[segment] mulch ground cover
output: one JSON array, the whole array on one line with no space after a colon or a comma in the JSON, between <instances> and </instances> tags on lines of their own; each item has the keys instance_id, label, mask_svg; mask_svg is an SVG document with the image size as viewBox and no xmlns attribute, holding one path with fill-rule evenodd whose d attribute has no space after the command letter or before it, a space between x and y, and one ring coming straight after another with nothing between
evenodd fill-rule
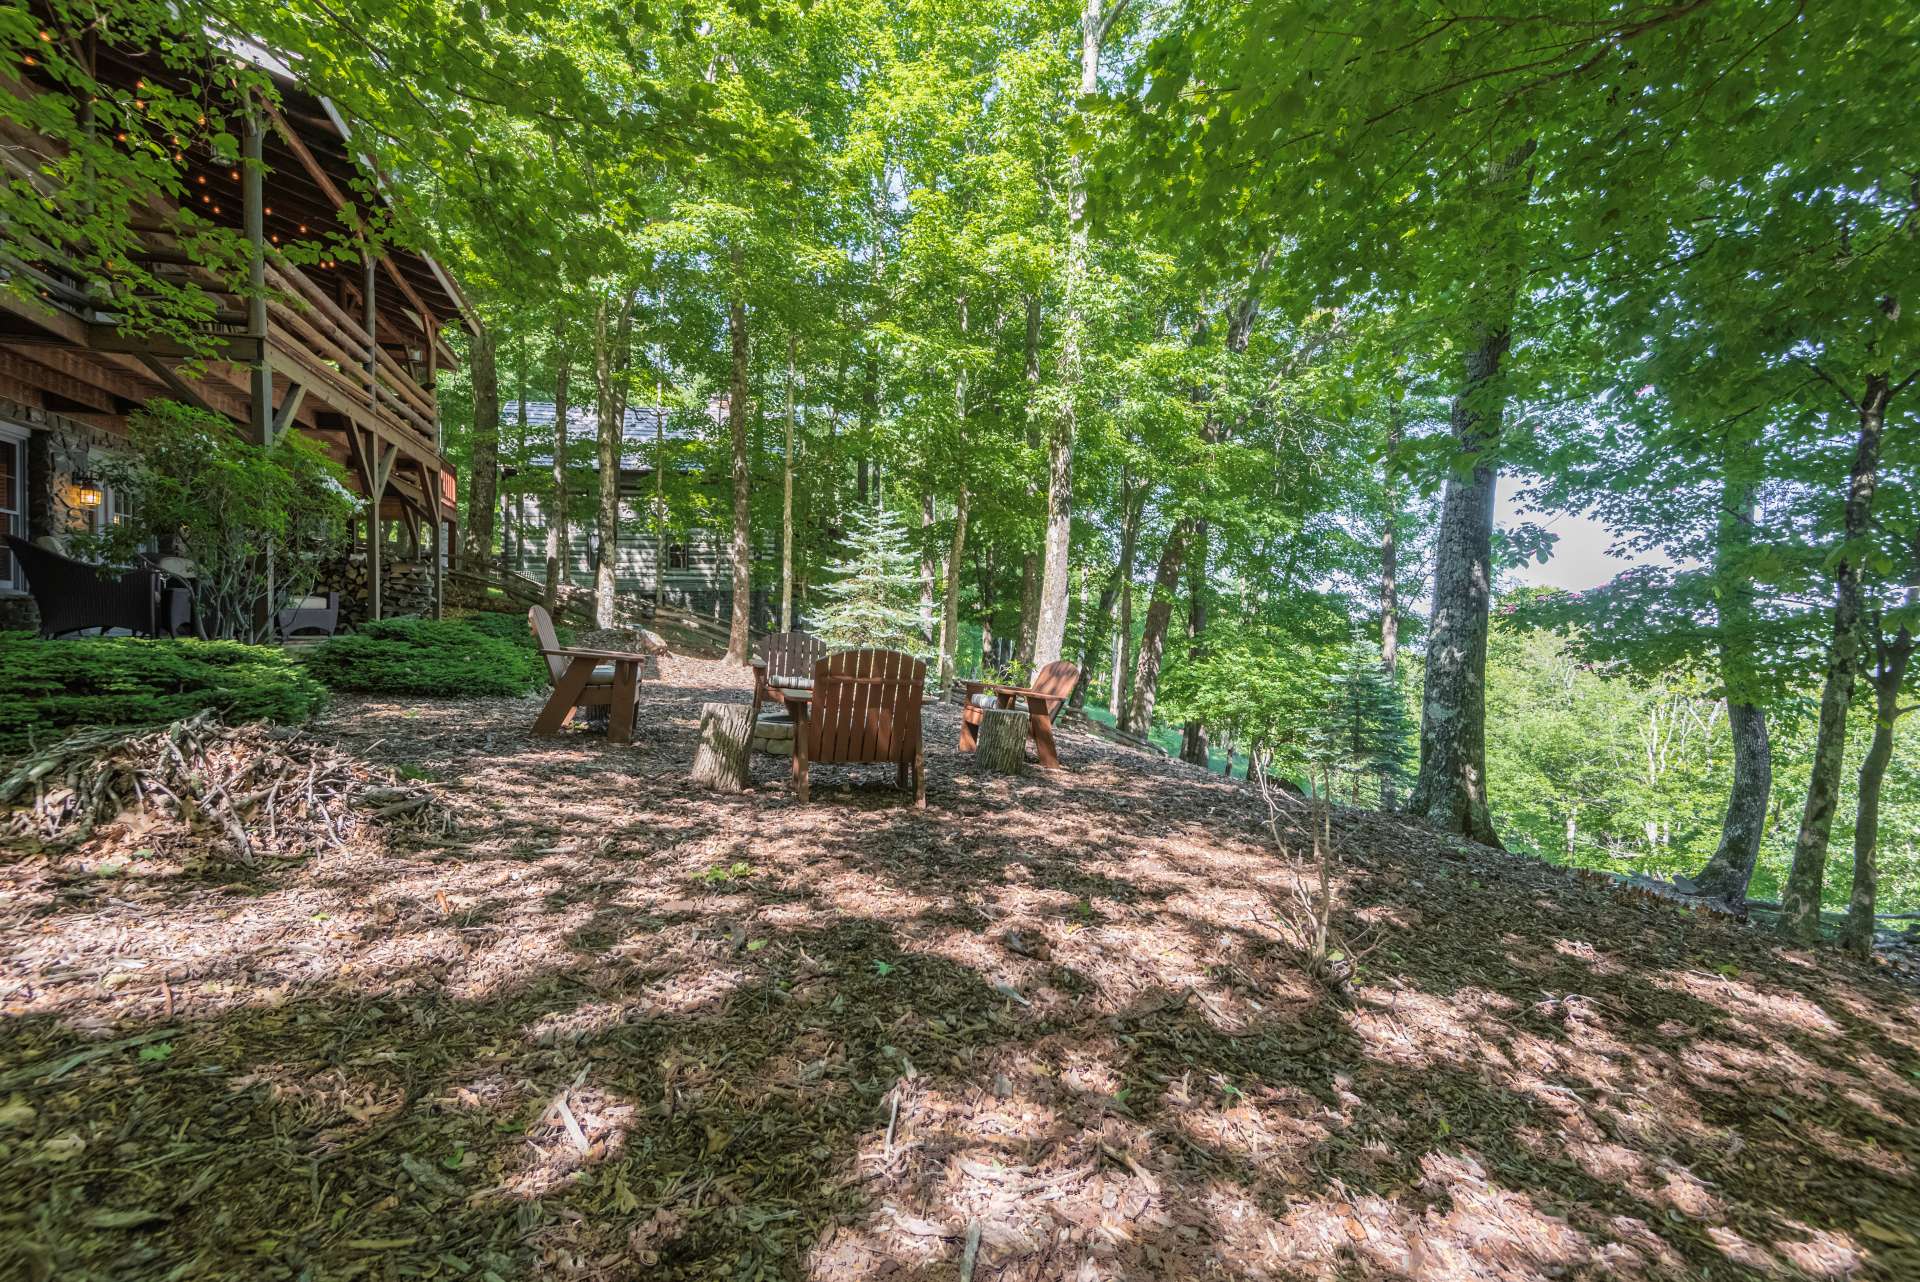
<instances>
[{"instance_id":1,"label":"mulch ground cover","mask_svg":"<svg viewBox=\"0 0 1920 1282\"><path fill-rule=\"evenodd\" d=\"M1778 946L1760 933L1369 812L1336 813L1338 927L1348 979L1332 986L1302 966L1294 913L1308 814L1290 801L1276 852L1256 793L1185 766L1063 731L1064 773L982 778L955 750L956 709L928 711L929 809L905 805L890 768L817 768L814 805L794 802L780 762L759 758L749 794L711 795L687 784L702 700L748 697L737 669L673 658L645 693L636 743L529 735L538 700L338 702L313 733L342 753L435 793L452 827L366 823L300 857L241 864L157 849L109 826L81 848L0 859L0 1278L935 1279L1920 1277L1920 1000L1877 968Z\"/></svg>"}]
</instances>

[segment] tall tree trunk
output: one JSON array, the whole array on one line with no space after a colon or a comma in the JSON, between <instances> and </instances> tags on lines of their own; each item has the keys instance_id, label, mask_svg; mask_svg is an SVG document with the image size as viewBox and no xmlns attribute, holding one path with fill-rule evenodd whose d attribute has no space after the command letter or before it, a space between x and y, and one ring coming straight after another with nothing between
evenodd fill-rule
<instances>
[{"instance_id":1,"label":"tall tree trunk","mask_svg":"<svg viewBox=\"0 0 1920 1282\"><path fill-rule=\"evenodd\" d=\"M528 383L527 342L522 335L516 342L516 429L512 455L512 466L516 475L514 501L512 566L516 570L524 570L527 520L526 502L528 481L525 469L528 431L527 392Z\"/></svg>"},{"instance_id":2,"label":"tall tree trunk","mask_svg":"<svg viewBox=\"0 0 1920 1282\"><path fill-rule=\"evenodd\" d=\"M1875 694L1875 725L1869 749L1860 769L1854 835L1854 869L1848 916L1840 937L1844 947L1862 958L1872 955L1877 886L1877 847L1880 796L1892 752L1896 721L1902 713L1899 698L1915 646L1915 636L1903 625L1890 643L1881 634L1876 620L1875 628L1878 659L1871 679ZM1913 604L1913 594L1910 590L1907 605Z\"/></svg>"},{"instance_id":3,"label":"tall tree trunk","mask_svg":"<svg viewBox=\"0 0 1920 1282\"><path fill-rule=\"evenodd\" d=\"M1445 484L1426 660L1419 775L1408 808L1443 830L1496 847L1500 845L1489 814L1486 791L1484 681L1491 592L1491 542L1497 468L1490 458L1500 432L1503 395L1495 382L1511 336L1504 326L1483 331L1466 357L1463 385L1452 406L1451 429L1456 448L1468 458L1465 476L1456 469Z\"/></svg>"},{"instance_id":4,"label":"tall tree trunk","mask_svg":"<svg viewBox=\"0 0 1920 1282\"><path fill-rule=\"evenodd\" d=\"M1722 899L1735 909L1741 908L1757 861L1765 830L1772 779L1770 736L1766 711L1757 705L1729 699L1728 710L1732 749L1732 779L1719 843L1708 863L1691 882L1696 893Z\"/></svg>"},{"instance_id":5,"label":"tall tree trunk","mask_svg":"<svg viewBox=\"0 0 1920 1282\"><path fill-rule=\"evenodd\" d=\"M790 332L787 353L785 435L783 462L782 552L781 583L780 631L785 632L792 630L794 505L795 400L797 349L797 335Z\"/></svg>"},{"instance_id":6,"label":"tall tree trunk","mask_svg":"<svg viewBox=\"0 0 1920 1282\"><path fill-rule=\"evenodd\" d=\"M1132 566L1129 562L1126 573L1121 576L1118 621L1115 640L1113 686L1110 698L1110 710L1114 715L1116 726L1128 724L1132 682L1130 678L1133 641L1134 587ZM1136 551L1139 520L1135 520L1135 546L1127 549L1130 554ZM1143 486L1141 498L1143 507L1147 492Z\"/></svg>"},{"instance_id":7,"label":"tall tree trunk","mask_svg":"<svg viewBox=\"0 0 1920 1282\"><path fill-rule=\"evenodd\" d=\"M1858 571L1851 558L1843 557L1836 566L1834 619L1807 795L1787 883L1782 896L1781 934L1804 943L1816 942L1831 827L1838 801L1844 752L1847 713L1852 700L1858 665L1858 637L1862 604ZM1885 412L1891 396L1890 379L1882 373L1869 376L1864 394L1857 403L1858 435L1844 509L1843 534L1848 546L1867 536L1885 427Z\"/></svg>"},{"instance_id":8,"label":"tall tree trunk","mask_svg":"<svg viewBox=\"0 0 1920 1282\"><path fill-rule=\"evenodd\" d=\"M1897 719L1913 708L1902 708L1899 701L1918 639L1904 622L1891 639L1886 636L1881 615L1876 607L1871 623L1875 662L1870 679L1875 695L1875 726L1869 749L1860 771L1857 795L1854 846L1854 870L1848 917L1841 934L1842 945L1862 958L1872 955L1877 886L1877 847L1880 797L1891 756ZM1902 609L1910 612L1920 600L1920 533L1915 533Z\"/></svg>"},{"instance_id":9,"label":"tall tree trunk","mask_svg":"<svg viewBox=\"0 0 1920 1282\"><path fill-rule=\"evenodd\" d=\"M543 593L544 606L551 614L557 604L559 584L571 557L569 530L570 501L568 467L568 431L571 354L565 347L566 336L564 324L556 321L554 334L555 370L555 419L552 453L553 502L546 533L546 575Z\"/></svg>"},{"instance_id":10,"label":"tall tree trunk","mask_svg":"<svg viewBox=\"0 0 1920 1282\"><path fill-rule=\"evenodd\" d=\"M1386 518L1382 537L1380 595L1380 616L1382 669L1390 679L1397 675L1399 616L1399 604L1397 580L1398 562L1397 534L1400 494L1395 470L1402 437L1401 406L1397 401L1392 410L1388 426L1384 492ZM1390 780L1385 786L1391 788Z\"/></svg>"},{"instance_id":11,"label":"tall tree trunk","mask_svg":"<svg viewBox=\"0 0 1920 1282\"><path fill-rule=\"evenodd\" d=\"M1166 637L1171 618L1180 571L1186 559L1186 545L1192 533L1193 521L1181 517L1170 530L1159 561L1135 666L1133 689L1123 730L1145 736L1151 731L1158 684Z\"/></svg>"},{"instance_id":12,"label":"tall tree trunk","mask_svg":"<svg viewBox=\"0 0 1920 1282\"><path fill-rule=\"evenodd\" d=\"M669 559L668 540L670 529L670 514L664 492L664 479L667 468L667 459L664 429L666 418L666 407L664 397L664 352L657 344L655 357L656 389L655 439L652 457L655 484L652 517L655 535L654 558L654 602L656 613L664 606L664 581Z\"/></svg>"},{"instance_id":13,"label":"tall tree trunk","mask_svg":"<svg viewBox=\"0 0 1920 1282\"><path fill-rule=\"evenodd\" d=\"M1695 892L1720 899L1737 910L1743 907L1765 832L1772 785L1771 750L1767 712L1756 700L1752 636L1751 577L1739 557L1751 541L1757 487L1750 481L1734 479L1743 462L1730 456L1723 461L1722 500L1717 522L1715 557L1719 666L1727 700L1732 748L1732 778L1719 843L1713 856L1691 884Z\"/></svg>"},{"instance_id":14,"label":"tall tree trunk","mask_svg":"<svg viewBox=\"0 0 1920 1282\"><path fill-rule=\"evenodd\" d=\"M596 627L612 628L615 618L619 524L619 488L623 425L619 416L615 386L615 338L609 327L611 300L603 295L596 308L594 326L594 367L597 423L596 446L598 481L596 537L597 556L594 571L593 608Z\"/></svg>"},{"instance_id":15,"label":"tall tree trunk","mask_svg":"<svg viewBox=\"0 0 1920 1282\"><path fill-rule=\"evenodd\" d=\"M1397 670L1398 658L1399 604L1397 580L1398 564L1397 532L1400 496L1395 471L1401 438L1400 405L1397 401L1391 412L1388 430L1384 493L1386 518L1382 535L1380 593L1381 665L1389 687L1398 698ZM1398 799L1393 771L1382 770L1380 778L1380 809L1390 812L1396 808Z\"/></svg>"},{"instance_id":16,"label":"tall tree trunk","mask_svg":"<svg viewBox=\"0 0 1920 1282\"><path fill-rule=\"evenodd\" d=\"M1204 656L1203 636L1207 618L1206 589L1209 531L1205 521L1196 524L1189 556L1189 605L1187 627L1189 660L1197 662ZM1188 720L1183 727L1181 756L1184 761L1206 768L1210 762L1209 746L1205 722L1198 720Z\"/></svg>"},{"instance_id":17,"label":"tall tree trunk","mask_svg":"<svg viewBox=\"0 0 1920 1282\"><path fill-rule=\"evenodd\" d=\"M729 406L732 453L732 537L731 542L733 599L727 658L732 662L744 666L750 659L750 595L751 591L750 482L747 425L748 347L747 311L737 289L729 303L729 326L732 361ZM736 246L731 252L736 282L741 269L741 254Z\"/></svg>"},{"instance_id":18,"label":"tall tree trunk","mask_svg":"<svg viewBox=\"0 0 1920 1282\"><path fill-rule=\"evenodd\" d=\"M955 527L949 551L944 595L939 674L942 691L946 690L955 678L962 562L966 539L970 497L967 482L962 478L956 496ZM983 634L990 634L990 628L983 627Z\"/></svg>"},{"instance_id":19,"label":"tall tree trunk","mask_svg":"<svg viewBox=\"0 0 1920 1282\"><path fill-rule=\"evenodd\" d=\"M1094 667L1114 632L1113 609L1132 573L1139 525L1144 510L1146 487L1135 485L1130 475L1123 472L1121 487L1122 522L1118 560L1098 599L1094 615L1087 628L1080 661L1080 673L1069 703L1076 708L1084 707ZM1116 651L1114 666L1117 681L1120 664Z\"/></svg>"},{"instance_id":20,"label":"tall tree trunk","mask_svg":"<svg viewBox=\"0 0 1920 1282\"><path fill-rule=\"evenodd\" d=\"M939 568L937 559L934 555L930 530L936 519L934 496L930 488L922 491L920 498L920 541L922 549L920 568L920 623L922 639L930 643L934 640L935 622L934 606L936 591L935 586Z\"/></svg>"},{"instance_id":21,"label":"tall tree trunk","mask_svg":"<svg viewBox=\"0 0 1920 1282\"><path fill-rule=\"evenodd\" d=\"M947 560L938 669L939 688L944 695L954 681L959 617L959 600L970 496L964 463L968 448L967 429L969 390L968 370L962 361L955 375L955 424L956 456L962 460L955 499L955 526ZM964 343L969 329L968 299L963 295L957 300L959 332Z\"/></svg>"},{"instance_id":22,"label":"tall tree trunk","mask_svg":"<svg viewBox=\"0 0 1920 1282\"><path fill-rule=\"evenodd\" d=\"M994 666L994 641L993 620L996 597L994 589L995 566L995 546L990 543L985 546L980 561L981 669L983 674L991 672Z\"/></svg>"},{"instance_id":23,"label":"tall tree trunk","mask_svg":"<svg viewBox=\"0 0 1920 1282\"><path fill-rule=\"evenodd\" d=\"M1068 230L1058 374L1058 404L1048 432L1048 473L1047 512L1032 663L1035 669L1061 658L1068 616L1073 456L1082 376L1088 265L1089 231L1086 216L1087 182L1085 149L1069 148L1066 199ZM1127 0L1082 0L1078 100L1090 99L1098 90L1098 72L1103 41Z\"/></svg>"},{"instance_id":24,"label":"tall tree trunk","mask_svg":"<svg viewBox=\"0 0 1920 1282\"><path fill-rule=\"evenodd\" d=\"M464 553L469 564L485 571L492 558L499 479L499 430L501 413L495 342L492 332L476 320L470 350L474 420L470 480L468 488L468 516L464 541ZM371 528L378 531L379 521L376 507Z\"/></svg>"},{"instance_id":25,"label":"tall tree trunk","mask_svg":"<svg viewBox=\"0 0 1920 1282\"><path fill-rule=\"evenodd\" d=\"M1031 672L1036 666L1035 660L1042 579L1042 559L1030 548L1023 553L1021 579L1019 628L1016 659ZM1041 326L1041 301L1037 295L1029 295L1025 302L1024 374L1028 394L1026 412L1026 436L1028 447L1033 450L1040 448L1039 417L1041 411L1039 345ZM1039 489L1029 480L1028 491L1030 501L1038 499Z\"/></svg>"}]
</instances>

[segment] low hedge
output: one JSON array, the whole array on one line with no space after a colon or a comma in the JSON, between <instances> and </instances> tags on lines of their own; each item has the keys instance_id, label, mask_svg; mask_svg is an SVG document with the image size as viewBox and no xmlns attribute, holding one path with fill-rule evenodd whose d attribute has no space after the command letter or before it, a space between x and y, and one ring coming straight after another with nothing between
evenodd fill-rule
<instances>
[{"instance_id":1,"label":"low hedge","mask_svg":"<svg viewBox=\"0 0 1920 1282\"><path fill-rule=\"evenodd\" d=\"M402 618L368 622L353 633L334 637L315 647L305 661L310 674L332 689L356 692L437 696L511 695L523 693L548 679L544 661L532 644L519 644L464 621Z\"/></svg>"},{"instance_id":2,"label":"low hedge","mask_svg":"<svg viewBox=\"0 0 1920 1282\"><path fill-rule=\"evenodd\" d=\"M94 638L42 640L30 633L0 633L0 755L19 753L34 743L45 743L76 727L160 725L212 708L230 721L265 720L290 723L306 720L325 704L327 691L278 648L219 641Z\"/></svg>"},{"instance_id":3,"label":"low hedge","mask_svg":"<svg viewBox=\"0 0 1920 1282\"><path fill-rule=\"evenodd\" d=\"M501 611L476 610L456 616L454 620L490 636L532 649L538 646L525 611L510 613ZM569 630L556 624L559 637L564 645Z\"/></svg>"}]
</instances>

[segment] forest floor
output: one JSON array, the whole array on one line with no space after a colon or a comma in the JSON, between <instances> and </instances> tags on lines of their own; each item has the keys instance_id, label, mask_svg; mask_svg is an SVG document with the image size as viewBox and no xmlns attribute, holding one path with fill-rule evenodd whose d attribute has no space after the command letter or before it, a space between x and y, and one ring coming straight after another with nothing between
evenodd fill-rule
<instances>
[{"instance_id":1,"label":"forest floor","mask_svg":"<svg viewBox=\"0 0 1920 1282\"><path fill-rule=\"evenodd\" d=\"M349 751L434 781L463 817L453 841L395 828L301 862L217 871L85 851L0 861L0 1276L8 1278L788 1278L843 1279L1920 1277L1920 996L1865 965L1779 946L1761 934L1367 812L1337 814L1339 928L1367 953L1343 993L1303 970L1288 921L1301 862L1275 852L1257 792L1081 734L1063 734L1064 772L986 779L954 751L956 709L929 710L930 807L906 805L886 768L818 768L814 805L797 805L778 762L759 757L749 794L711 795L687 783L701 700L747 697L737 670L673 658L644 696L639 743L529 735L537 701L339 701L315 732Z\"/></svg>"}]
</instances>

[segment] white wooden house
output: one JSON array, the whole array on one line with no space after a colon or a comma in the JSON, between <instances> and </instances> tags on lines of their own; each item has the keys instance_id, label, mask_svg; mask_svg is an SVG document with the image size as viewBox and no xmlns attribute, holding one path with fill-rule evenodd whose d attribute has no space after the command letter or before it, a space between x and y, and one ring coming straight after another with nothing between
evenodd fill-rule
<instances>
[{"instance_id":1,"label":"white wooden house","mask_svg":"<svg viewBox=\"0 0 1920 1282\"><path fill-rule=\"evenodd\" d=\"M670 527L666 532L664 569L657 553L660 536L651 516L655 490L653 458L662 435L670 447L699 439L696 431L659 406L630 406L626 411L620 482L620 533L615 554L618 591L652 600L659 584L665 603L723 621L731 616L733 592L729 529L698 525ZM556 405L531 399L526 402L526 484L519 484L518 467L503 467L500 525L506 566L534 578L545 576L549 503L525 490L550 488L543 479L551 470ZM568 406L569 467L575 483L567 576L574 585L591 587L601 551L589 496L598 494L597 412L593 406ZM763 583L778 551L775 542L757 536L753 550ZM765 625L771 612L770 593L756 584L752 602L755 627ZM502 405L502 441L517 434L521 406L517 401ZM718 430L725 430L726 402L718 397L707 412ZM716 510L730 511L726 477L716 478Z\"/></svg>"}]
</instances>

